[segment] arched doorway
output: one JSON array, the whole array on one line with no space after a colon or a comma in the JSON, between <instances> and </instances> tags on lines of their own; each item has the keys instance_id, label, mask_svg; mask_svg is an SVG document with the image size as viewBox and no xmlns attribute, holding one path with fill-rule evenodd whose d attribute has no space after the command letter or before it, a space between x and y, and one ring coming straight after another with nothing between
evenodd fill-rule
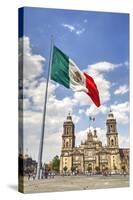
<instances>
[{"instance_id":1,"label":"arched doorway","mask_svg":"<svg viewBox=\"0 0 133 200\"><path fill-rule=\"evenodd\" d=\"M90 173L91 175L92 171L92 163L89 163L87 169L88 173Z\"/></svg>"}]
</instances>

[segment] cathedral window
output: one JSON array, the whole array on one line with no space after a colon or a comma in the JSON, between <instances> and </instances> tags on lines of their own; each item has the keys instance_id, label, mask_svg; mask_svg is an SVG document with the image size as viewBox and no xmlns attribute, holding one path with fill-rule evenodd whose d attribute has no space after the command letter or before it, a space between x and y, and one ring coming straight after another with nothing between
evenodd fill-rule
<instances>
[{"instance_id":1,"label":"cathedral window","mask_svg":"<svg viewBox=\"0 0 133 200\"><path fill-rule=\"evenodd\" d=\"M69 143L67 141L66 143L66 147L68 147Z\"/></svg>"},{"instance_id":2,"label":"cathedral window","mask_svg":"<svg viewBox=\"0 0 133 200\"><path fill-rule=\"evenodd\" d=\"M68 128L66 128L66 133L68 136Z\"/></svg>"},{"instance_id":3,"label":"cathedral window","mask_svg":"<svg viewBox=\"0 0 133 200\"><path fill-rule=\"evenodd\" d=\"M68 128L68 132L70 135L71 131L71 127Z\"/></svg>"},{"instance_id":4,"label":"cathedral window","mask_svg":"<svg viewBox=\"0 0 133 200\"><path fill-rule=\"evenodd\" d=\"M117 145L117 141L115 137L115 145Z\"/></svg>"},{"instance_id":5,"label":"cathedral window","mask_svg":"<svg viewBox=\"0 0 133 200\"><path fill-rule=\"evenodd\" d=\"M114 140L112 138L111 143L111 145L114 146Z\"/></svg>"}]
</instances>

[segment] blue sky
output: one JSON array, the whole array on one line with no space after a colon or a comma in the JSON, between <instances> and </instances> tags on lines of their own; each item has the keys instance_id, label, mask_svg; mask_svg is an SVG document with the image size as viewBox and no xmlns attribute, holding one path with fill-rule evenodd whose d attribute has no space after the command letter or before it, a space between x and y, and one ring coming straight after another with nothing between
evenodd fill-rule
<instances>
[{"instance_id":1,"label":"blue sky","mask_svg":"<svg viewBox=\"0 0 133 200\"><path fill-rule=\"evenodd\" d=\"M106 133L105 122L110 106L118 120L118 131L121 138L120 145L125 147L129 146L129 75L129 14L82 11L63 10L38 8L24 8L24 35L19 35L25 38L25 46L27 54L25 52L25 64L29 69L28 74L25 75L24 79L31 82L25 82L30 85L25 86L26 93L25 98L26 106L24 111L29 120L25 125L26 140L30 141L31 135L39 142L41 122L39 120L35 127L36 133L33 133L32 128L33 121L29 119L34 115L41 116L42 108L38 106L43 103L42 99L43 89L40 84L45 84L45 80L47 72L50 48L50 43L51 35L53 35L55 44L65 53L75 61L81 71L85 70L92 75L98 85L101 97L102 107L98 110L90 101L86 102L88 97L81 94L75 94L71 91L51 81L49 88L49 99L47 115L48 115L46 133L46 138L45 142L50 145L53 144L53 151L50 155L48 145L46 145L47 157L44 156L44 160L49 160L55 153L59 154L61 142L62 141L53 143L52 138L58 140L56 132L62 131L62 123L65 118L67 110L73 113L76 126L76 134L78 143L82 137L82 132L87 131L89 124L89 115L94 115L96 118L95 127L99 128L101 132L100 138ZM62 113L56 121L60 121L60 125L50 121L51 117L55 117L51 115L50 102L56 105L59 104L55 110ZM35 159L38 154L34 150L34 144L31 144L31 148L26 146L31 143L25 142L25 148L28 148L31 155L35 154ZM55 126L53 125L60 126L54 133L48 130L48 126ZM64 112L59 109L63 109L63 105L67 107L67 108ZM37 70L33 70L32 65L34 66ZM41 96L40 101L38 100L40 94ZM28 137L29 131L32 134ZM59 115L55 113L56 118ZM39 146L37 142L35 146ZM35 74L31 77L34 72Z\"/></svg>"},{"instance_id":2,"label":"blue sky","mask_svg":"<svg viewBox=\"0 0 133 200\"><path fill-rule=\"evenodd\" d=\"M96 12L92 12L61 10L43 9L29 8L25 8L24 14L25 18L24 34L30 36L33 47L33 51L41 54L47 56L46 54L48 54L44 45L49 49L50 43L50 36L54 34L55 42L63 51L70 53L68 54L79 63L80 67L102 60L107 60L116 63L123 62L128 59L128 42L129 37L128 26L128 14L108 13ZM83 36L75 35L74 32L69 32L60 25L63 24L70 24L77 27L77 29L85 28ZM84 49L84 51L81 50Z\"/></svg>"}]
</instances>

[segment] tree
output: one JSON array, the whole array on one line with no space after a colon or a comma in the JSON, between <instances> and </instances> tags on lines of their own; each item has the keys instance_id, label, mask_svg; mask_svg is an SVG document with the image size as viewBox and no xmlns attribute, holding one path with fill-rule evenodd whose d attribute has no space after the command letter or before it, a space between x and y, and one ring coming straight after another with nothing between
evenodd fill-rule
<instances>
[{"instance_id":1,"label":"tree","mask_svg":"<svg viewBox=\"0 0 133 200\"><path fill-rule=\"evenodd\" d=\"M57 171L55 172L59 172L60 162L59 156L57 155L53 158L52 163L52 170Z\"/></svg>"}]
</instances>

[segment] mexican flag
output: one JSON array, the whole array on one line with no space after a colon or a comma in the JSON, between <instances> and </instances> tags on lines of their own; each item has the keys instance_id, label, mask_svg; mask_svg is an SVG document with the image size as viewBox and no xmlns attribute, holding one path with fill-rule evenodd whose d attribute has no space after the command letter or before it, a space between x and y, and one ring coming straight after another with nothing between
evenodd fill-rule
<instances>
[{"instance_id":1,"label":"mexican flag","mask_svg":"<svg viewBox=\"0 0 133 200\"><path fill-rule=\"evenodd\" d=\"M99 93L96 85L92 77L90 76L86 73L81 72L80 70L74 62L65 54L59 49L55 46L53 48L53 53L51 69L51 79L59 83L67 88L71 88L73 91L78 92L82 91L89 95L90 97L97 107L101 106L100 105L100 102Z\"/></svg>"}]
</instances>

